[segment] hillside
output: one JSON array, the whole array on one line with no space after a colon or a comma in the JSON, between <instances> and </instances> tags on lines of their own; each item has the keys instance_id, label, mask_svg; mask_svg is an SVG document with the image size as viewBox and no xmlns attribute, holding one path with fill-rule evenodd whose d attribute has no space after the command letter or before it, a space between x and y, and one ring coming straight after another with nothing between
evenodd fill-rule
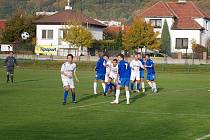
<instances>
[{"instance_id":1,"label":"hillside","mask_svg":"<svg viewBox=\"0 0 210 140\"><path fill-rule=\"evenodd\" d=\"M92 17L101 19L105 20L116 19L129 19L135 11L140 10L153 4L159 0L71 0L71 4L74 9L79 10ZM5 0L0 0L0 19L5 18L9 16L13 13L18 10L23 10L27 12L29 14L33 14L37 11L58 11L63 10L67 0L9 0L11 1ZM209 13L210 13L210 1L208 0L194 0L194 1L200 8ZM163 0L166 1L170 1L168 0Z\"/></svg>"}]
</instances>

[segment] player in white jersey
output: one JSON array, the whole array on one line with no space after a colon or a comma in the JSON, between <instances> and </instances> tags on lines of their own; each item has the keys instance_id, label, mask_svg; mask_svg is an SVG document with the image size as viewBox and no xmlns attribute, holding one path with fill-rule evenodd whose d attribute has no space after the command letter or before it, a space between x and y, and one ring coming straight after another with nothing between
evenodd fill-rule
<instances>
[{"instance_id":1,"label":"player in white jersey","mask_svg":"<svg viewBox=\"0 0 210 140\"><path fill-rule=\"evenodd\" d=\"M131 70L131 78L130 76L131 84L131 91L133 91L134 87L134 83L136 80L137 84L137 92L141 91L140 90L140 71L139 73L141 67L142 68L144 69L144 67L141 62L140 60L139 62L138 55L139 54L135 54L134 59L135 60L132 60L130 64Z\"/></svg>"},{"instance_id":2,"label":"player in white jersey","mask_svg":"<svg viewBox=\"0 0 210 140\"><path fill-rule=\"evenodd\" d=\"M75 89L73 77L75 77L76 81L79 82L79 81L76 74L76 65L77 64L73 63L73 56L72 54L68 54L67 57L67 62L64 63L61 68L61 77L64 89L64 98L63 105L66 105L66 102L69 91L73 92L72 93L72 103L76 103L76 100Z\"/></svg>"},{"instance_id":3,"label":"player in white jersey","mask_svg":"<svg viewBox=\"0 0 210 140\"><path fill-rule=\"evenodd\" d=\"M107 95L109 91L109 90L116 89L116 85L118 81L118 68L117 63L118 65L118 60L116 59L115 58L112 62L110 69L109 79L106 86L105 91L105 95Z\"/></svg>"}]
</instances>

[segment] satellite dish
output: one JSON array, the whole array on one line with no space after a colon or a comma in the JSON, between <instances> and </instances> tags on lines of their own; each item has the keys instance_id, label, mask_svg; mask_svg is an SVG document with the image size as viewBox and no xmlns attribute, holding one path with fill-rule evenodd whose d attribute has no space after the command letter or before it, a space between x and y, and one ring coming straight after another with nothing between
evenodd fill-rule
<instances>
[{"instance_id":1,"label":"satellite dish","mask_svg":"<svg viewBox=\"0 0 210 140\"><path fill-rule=\"evenodd\" d=\"M21 35L22 39L25 40L29 38L30 36L28 32L23 32Z\"/></svg>"}]
</instances>

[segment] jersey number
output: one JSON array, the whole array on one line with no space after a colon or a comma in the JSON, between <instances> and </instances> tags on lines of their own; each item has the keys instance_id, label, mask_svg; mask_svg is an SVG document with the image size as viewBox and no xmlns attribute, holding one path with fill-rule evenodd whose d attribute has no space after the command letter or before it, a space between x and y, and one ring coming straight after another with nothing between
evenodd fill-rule
<instances>
[{"instance_id":1,"label":"jersey number","mask_svg":"<svg viewBox=\"0 0 210 140\"><path fill-rule=\"evenodd\" d=\"M127 62L126 64L125 62L126 69L127 71L128 66Z\"/></svg>"}]
</instances>

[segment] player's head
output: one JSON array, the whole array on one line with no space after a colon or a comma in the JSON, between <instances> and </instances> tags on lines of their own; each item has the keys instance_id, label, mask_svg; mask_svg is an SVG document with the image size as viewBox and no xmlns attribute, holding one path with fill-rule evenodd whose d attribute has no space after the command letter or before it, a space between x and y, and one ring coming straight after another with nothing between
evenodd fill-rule
<instances>
[{"instance_id":1,"label":"player's head","mask_svg":"<svg viewBox=\"0 0 210 140\"><path fill-rule=\"evenodd\" d=\"M68 54L67 57L67 61L70 63L72 63L73 59L73 55L72 54Z\"/></svg>"},{"instance_id":2,"label":"player's head","mask_svg":"<svg viewBox=\"0 0 210 140\"><path fill-rule=\"evenodd\" d=\"M118 63L118 60L116 59L115 58L112 62L113 66L116 67Z\"/></svg>"},{"instance_id":3,"label":"player's head","mask_svg":"<svg viewBox=\"0 0 210 140\"><path fill-rule=\"evenodd\" d=\"M104 57L103 58L107 61L109 59L109 55L108 54L104 54Z\"/></svg>"},{"instance_id":4,"label":"player's head","mask_svg":"<svg viewBox=\"0 0 210 140\"><path fill-rule=\"evenodd\" d=\"M98 54L99 58L103 58L104 53L103 52L99 52Z\"/></svg>"},{"instance_id":5,"label":"player's head","mask_svg":"<svg viewBox=\"0 0 210 140\"><path fill-rule=\"evenodd\" d=\"M12 52L11 50L9 53L9 56L13 56L14 54L13 50Z\"/></svg>"},{"instance_id":6,"label":"player's head","mask_svg":"<svg viewBox=\"0 0 210 140\"><path fill-rule=\"evenodd\" d=\"M150 59L150 54L146 54L145 57L146 60Z\"/></svg>"},{"instance_id":7,"label":"player's head","mask_svg":"<svg viewBox=\"0 0 210 140\"><path fill-rule=\"evenodd\" d=\"M135 53L134 58L136 60L140 59L138 57L138 53Z\"/></svg>"},{"instance_id":8,"label":"player's head","mask_svg":"<svg viewBox=\"0 0 210 140\"><path fill-rule=\"evenodd\" d=\"M118 54L117 57L118 61L124 60L124 55L122 54Z\"/></svg>"},{"instance_id":9,"label":"player's head","mask_svg":"<svg viewBox=\"0 0 210 140\"><path fill-rule=\"evenodd\" d=\"M139 60L142 59L142 56L140 52L138 52L137 55Z\"/></svg>"}]
</instances>

